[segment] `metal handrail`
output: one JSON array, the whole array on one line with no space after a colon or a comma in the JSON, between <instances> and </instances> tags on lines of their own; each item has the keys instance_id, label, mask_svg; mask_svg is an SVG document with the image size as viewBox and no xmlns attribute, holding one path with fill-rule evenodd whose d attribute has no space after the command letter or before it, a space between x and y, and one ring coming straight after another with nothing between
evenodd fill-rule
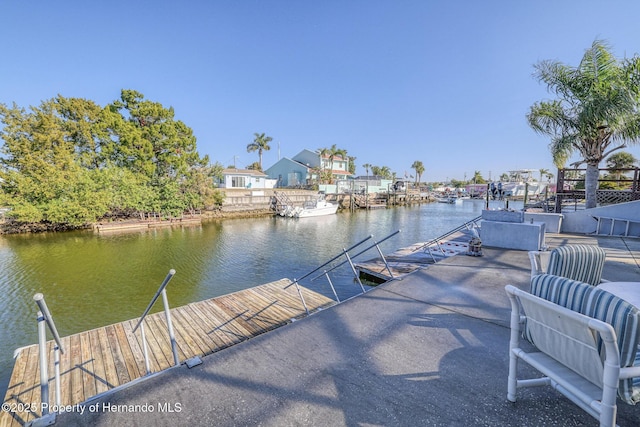
<instances>
[{"instance_id":1,"label":"metal handrail","mask_svg":"<svg viewBox=\"0 0 640 427\"><path fill-rule=\"evenodd\" d=\"M174 359L174 363L176 366L180 364L176 341L173 328L168 300L166 293L166 287L169 282L176 273L175 269L171 269L167 275L144 312L132 332L134 332L140 327L143 346L143 350L147 374L151 374L148 352L148 347L146 339L144 325L143 321L161 294L162 296L165 314Z\"/></svg>"},{"instance_id":2,"label":"metal handrail","mask_svg":"<svg viewBox=\"0 0 640 427\"><path fill-rule=\"evenodd\" d=\"M331 259L313 270L307 273L300 278L296 279L284 288L285 289L294 284L294 282L302 280L307 277L316 272L325 266L331 263L341 257L344 254L342 253L335 256ZM373 235L369 235L369 236L345 250L349 251L354 249L373 237Z\"/></svg>"},{"instance_id":3,"label":"metal handrail","mask_svg":"<svg viewBox=\"0 0 640 427\"><path fill-rule=\"evenodd\" d=\"M391 273L387 262L378 245L401 232L401 230L397 230L397 231L389 235L378 242L374 241L374 244L368 247L360 252L350 257L351 259L355 258L364 253L375 247L376 247L384 262L387 269ZM329 270L327 272L331 271L343 265L349 261L348 259L333 267ZM352 248L343 250L343 254L341 254L334 258L334 260L351 250L353 247ZM315 278L311 279L312 281L321 276L316 276Z\"/></svg>"},{"instance_id":4,"label":"metal handrail","mask_svg":"<svg viewBox=\"0 0 640 427\"><path fill-rule=\"evenodd\" d=\"M375 247L378 251L384 262L386 267L393 278L393 276L388 264L378 245L401 232L398 230L378 242L374 242L374 244L359 252L355 255L350 255L349 252L374 237L371 235L348 248L344 248L342 252L323 264L309 272L299 278L296 278L283 289L286 289L291 286L295 286L301 301L307 314L310 314L299 285L299 283L302 279L306 278L343 256L347 259L341 263L334 266L327 270L325 270L319 275L311 279L312 282L322 276L326 277L332 290L337 302L341 303L329 274L330 272L343 265L349 263L355 278L359 284L364 294L366 291L359 277L352 259Z\"/></svg>"},{"instance_id":5,"label":"metal handrail","mask_svg":"<svg viewBox=\"0 0 640 427\"><path fill-rule=\"evenodd\" d=\"M40 310L37 312L40 371L41 399L42 416L49 414L49 391L48 368L48 360L46 348L46 327L48 327L52 334L56 343L54 350L55 390L55 396L56 408L60 408L61 397L60 384L60 353L64 353L63 346L52 316L47 306L42 293L36 293L33 298Z\"/></svg>"},{"instance_id":6,"label":"metal handrail","mask_svg":"<svg viewBox=\"0 0 640 427\"><path fill-rule=\"evenodd\" d=\"M463 224L447 232L442 235L427 242L417 248L413 249L412 253L420 250L424 250L425 251L431 246L438 243L441 240L454 234L455 233L464 229L469 229L470 225L476 226L476 222L482 218L482 215L480 215L475 218L466 222Z\"/></svg>"}]
</instances>

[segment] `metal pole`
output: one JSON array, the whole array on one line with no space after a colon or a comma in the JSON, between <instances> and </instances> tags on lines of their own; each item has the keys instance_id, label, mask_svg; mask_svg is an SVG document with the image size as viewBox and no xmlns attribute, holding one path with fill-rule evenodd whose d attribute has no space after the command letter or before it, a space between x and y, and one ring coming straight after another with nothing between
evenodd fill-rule
<instances>
[{"instance_id":1,"label":"metal pole","mask_svg":"<svg viewBox=\"0 0 640 427\"><path fill-rule=\"evenodd\" d=\"M361 281L353 263L346 249L344 249L344 253L355 277L361 288L363 294L366 292L364 287Z\"/></svg>"},{"instance_id":2,"label":"metal pole","mask_svg":"<svg viewBox=\"0 0 640 427\"><path fill-rule=\"evenodd\" d=\"M142 343L143 345L143 349L145 364L145 366L147 374L151 374L148 352L148 347L146 339L144 324L145 323L141 323L140 326Z\"/></svg>"},{"instance_id":3,"label":"metal pole","mask_svg":"<svg viewBox=\"0 0 640 427\"><path fill-rule=\"evenodd\" d=\"M49 396L48 373L46 343L46 328L45 323L46 319L41 311L38 311L37 315L38 327L39 351L40 375L41 397L42 416L49 414Z\"/></svg>"},{"instance_id":4,"label":"metal pole","mask_svg":"<svg viewBox=\"0 0 640 427\"><path fill-rule=\"evenodd\" d=\"M54 353L54 362L55 362L54 366L55 378L55 393L56 407L59 408L61 407L61 391L60 387L61 383L60 378L60 348L57 344L54 348L55 352Z\"/></svg>"},{"instance_id":5,"label":"metal pole","mask_svg":"<svg viewBox=\"0 0 640 427\"><path fill-rule=\"evenodd\" d=\"M486 193L486 195L485 200L486 198L485 205L485 209L488 210L489 208L489 198L490 188L490 184L487 184ZM474 184L474 189L475 187L475 182Z\"/></svg>"},{"instance_id":6,"label":"metal pole","mask_svg":"<svg viewBox=\"0 0 640 427\"><path fill-rule=\"evenodd\" d=\"M157 300L161 293L167 285L176 272L174 269L171 269L156 293L147 307L145 311L141 317L137 325L133 328L132 332L135 332L140 325L143 320Z\"/></svg>"},{"instance_id":7,"label":"metal pole","mask_svg":"<svg viewBox=\"0 0 640 427\"><path fill-rule=\"evenodd\" d=\"M333 292L337 302L340 303L340 300L335 289L330 277L327 271L325 269L325 272L324 272L328 281Z\"/></svg>"},{"instance_id":8,"label":"metal pole","mask_svg":"<svg viewBox=\"0 0 640 427\"><path fill-rule=\"evenodd\" d=\"M62 353L64 353L60 338L52 318L45 301L42 293L36 293L33 298L36 303L40 309L40 311L44 316L44 320L46 321L48 326L51 331L54 338Z\"/></svg>"},{"instance_id":9,"label":"metal pole","mask_svg":"<svg viewBox=\"0 0 640 427\"><path fill-rule=\"evenodd\" d=\"M388 271L391 278L394 279L393 273L392 272L389 266L387 261L377 243L375 243L375 246L386 267L387 271Z\"/></svg>"},{"instance_id":10,"label":"metal pole","mask_svg":"<svg viewBox=\"0 0 640 427\"><path fill-rule=\"evenodd\" d=\"M179 356L178 353L177 344L174 333L168 301L166 294L166 289L162 288L162 296L167 324L174 358L174 362L176 366L180 364Z\"/></svg>"},{"instance_id":11,"label":"metal pole","mask_svg":"<svg viewBox=\"0 0 640 427\"><path fill-rule=\"evenodd\" d=\"M309 315L309 311L305 301L298 283L298 280L294 278L294 283L296 287L298 293L307 315Z\"/></svg>"}]
</instances>

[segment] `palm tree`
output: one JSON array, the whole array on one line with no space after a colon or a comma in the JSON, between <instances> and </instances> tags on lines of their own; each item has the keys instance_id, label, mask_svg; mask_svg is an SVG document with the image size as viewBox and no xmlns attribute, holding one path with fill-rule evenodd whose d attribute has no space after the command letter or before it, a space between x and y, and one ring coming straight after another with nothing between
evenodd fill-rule
<instances>
[{"instance_id":1,"label":"palm tree","mask_svg":"<svg viewBox=\"0 0 640 427\"><path fill-rule=\"evenodd\" d=\"M543 175L545 176L549 174L549 170L547 169L542 168L538 170L540 177L539 182L542 182L543 176Z\"/></svg>"},{"instance_id":2,"label":"palm tree","mask_svg":"<svg viewBox=\"0 0 640 427\"><path fill-rule=\"evenodd\" d=\"M614 174L614 177L619 180L623 174L618 170L621 169L628 169L633 168L637 161L637 160L631 153L625 152L618 152L606 158L606 164L608 169L618 169Z\"/></svg>"},{"instance_id":3,"label":"palm tree","mask_svg":"<svg viewBox=\"0 0 640 427\"><path fill-rule=\"evenodd\" d=\"M425 169L425 168L422 162L418 160L414 161L411 167L411 168L415 170L416 174L416 184L417 186L420 182L422 173L424 173Z\"/></svg>"},{"instance_id":4,"label":"palm tree","mask_svg":"<svg viewBox=\"0 0 640 427\"><path fill-rule=\"evenodd\" d=\"M321 177L321 182L327 181L326 180L326 163L321 159L323 159L329 156L330 151L329 149L325 147L326 148L319 148L317 151L320 157Z\"/></svg>"},{"instance_id":5,"label":"palm tree","mask_svg":"<svg viewBox=\"0 0 640 427\"><path fill-rule=\"evenodd\" d=\"M371 164L367 163L363 164L362 167L364 167L366 171L367 176L367 180L369 176L369 170L372 166Z\"/></svg>"},{"instance_id":6,"label":"palm tree","mask_svg":"<svg viewBox=\"0 0 640 427\"><path fill-rule=\"evenodd\" d=\"M482 176L480 171L475 171L474 174L473 178L474 184L481 184L486 183L486 181Z\"/></svg>"},{"instance_id":7,"label":"palm tree","mask_svg":"<svg viewBox=\"0 0 640 427\"><path fill-rule=\"evenodd\" d=\"M606 162L607 168L614 169L626 169L633 168L636 163L637 163L637 159L630 153L626 152L619 152L614 154L607 158Z\"/></svg>"},{"instance_id":8,"label":"palm tree","mask_svg":"<svg viewBox=\"0 0 640 427\"><path fill-rule=\"evenodd\" d=\"M555 164L558 168L562 168L571 155L578 152L583 159L572 165L576 166L586 163L585 188L586 208L596 207L596 194L600 162L613 152L625 148L627 143L636 144L640 138L640 115L638 111L640 104L640 57L636 56L620 61L613 56L607 43L596 39L590 48L586 50L580 64L575 68L556 61L542 61L535 65L537 79L546 84L548 89L559 97L555 100L537 102L531 108L527 118L530 126L537 132L551 137L550 150Z\"/></svg>"},{"instance_id":9,"label":"palm tree","mask_svg":"<svg viewBox=\"0 0 640 427\"><path fill-rule=\"evenodd\" d=\"M343 149L337 148L336 144L333 144L329 150L329 157L330 167L333 172L334 165L333 167L335 157L340 157L342 160L346 159L346 155L347 153L345 149Z\"/></svg>"},{"instance_id":10,"label":"palm tree","mask_svg":"<svg viewBox=\"0 0 640 427\"><path fill-rule=\"evenodd\" d=\"M345 160L348 152L344 149L337 148L336 144L334 144L328 149L320 149L320 156L327 156L329 161L330 171L329 177L331 183L333 177L334 163L334 159L339 156L343 160Z\"/></svg>"},{"instance_id":11,"label":"palm tree","mask_svg":"<svg viewBox=\"0 0 640 427\"><path fill-rule=\"evenodd\" d=\"M383 166L381 167L380 168L379 173L383 178L387 179L392 178L395 182L395 174L392 174L390 168L387 166Z\"/></svg>"},{"instance_id":12,"label":"palm tree","mask_svg":"<svg viewBox=\"0 0 640 427\"><path fill-rule=\"evenodd\" d=\"M262 172L262 159L263 151L269 151L271 147L268 145L272 138L268 136L265 136L265 133L260 134L258 133L254 133L254 141L247 145L247 152L252 153L250 152L258 151L259 157L259 167Z\"/></svg>"}]
</instances>

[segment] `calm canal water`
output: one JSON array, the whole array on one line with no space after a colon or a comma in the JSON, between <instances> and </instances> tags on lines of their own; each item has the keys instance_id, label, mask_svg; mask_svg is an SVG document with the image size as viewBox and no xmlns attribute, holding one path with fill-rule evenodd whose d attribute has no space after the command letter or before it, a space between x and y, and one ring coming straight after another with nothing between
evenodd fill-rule
<instances>
[{"instance_id":1,"label":"calm canal water","mask_svg":"<svg viewBox=\"0 0 640 427\"><path fill-rule=\"evenodd\" d=\"M32 295L42 292L61 336L67 335L140 316L170 269L176 269L176 274L167 288L170 305L174 307L282 279L301 277L369 235L375 240L381 240L397 230L402 232L381 244L384 253L437 237L479 215L484 205L481 200L463 200L453 204L436 203L407 207L342 213L325 217L294 219L278 217L213 221L200 226L109 234L95 234L90 231L0 236L0 369L0 393L4 396L13 365L12 353L16 348L37 342L36 306ZM359 289L347 265L331 276L341 299L357 294ZM331 296L331 291L325 279L301 284ZM355 260L359 261L376 256L375 248ZM153 311L161 310L162 304L157 302Z\"/></svg>"}]
</instances>

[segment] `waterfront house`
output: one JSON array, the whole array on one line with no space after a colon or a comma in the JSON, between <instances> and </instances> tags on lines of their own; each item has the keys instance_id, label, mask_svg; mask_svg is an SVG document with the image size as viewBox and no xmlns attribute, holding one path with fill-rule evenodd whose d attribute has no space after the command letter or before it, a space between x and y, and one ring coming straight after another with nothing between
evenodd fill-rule
<instances>
[{"instance_id":1,"label":"waterfront house","mask_svg":"<svg viewBox=\"0 0 640 427\"><path fill-rule=\"evenodd\" d=\"M231 189L235 188L256 189L269 189L274 188L277 180L269 178L267 174L258 170L228 168L223 171L223 179L216 179L216 182L220 188L224 188Z\"/></svg>"},{"instance_id":2,"label":"waterfront house","mask_svg":"<svg viewBox=\"0 0 640 427\"><path fill-rule=\"evenodd\" d=\"M322 172L329 173L332 181L344 180L351 176L348 167L348 159L345 159L340 156L335 156L332 161L328 156L321 156L319 151L313 151L305 149L291 158L284 157L264 171L268 176L277 181L276 187L297 187L309 185L319 181L319 174Z\"/></svg>"},{"instance_id":3,"label":"waterfront house","mask_svg":"<svg viewBox=\"0 0 640 427\"><path fill-rule=\"evenodd\" d=\"M378 175L368 175L364 176L359 176L354 178L353 183L349 188L353 187L353 193L367 193L369 194L393 192L394 190L393 186L394 182L393 180L384 178Z\"/></svg>"}]
</instances>

